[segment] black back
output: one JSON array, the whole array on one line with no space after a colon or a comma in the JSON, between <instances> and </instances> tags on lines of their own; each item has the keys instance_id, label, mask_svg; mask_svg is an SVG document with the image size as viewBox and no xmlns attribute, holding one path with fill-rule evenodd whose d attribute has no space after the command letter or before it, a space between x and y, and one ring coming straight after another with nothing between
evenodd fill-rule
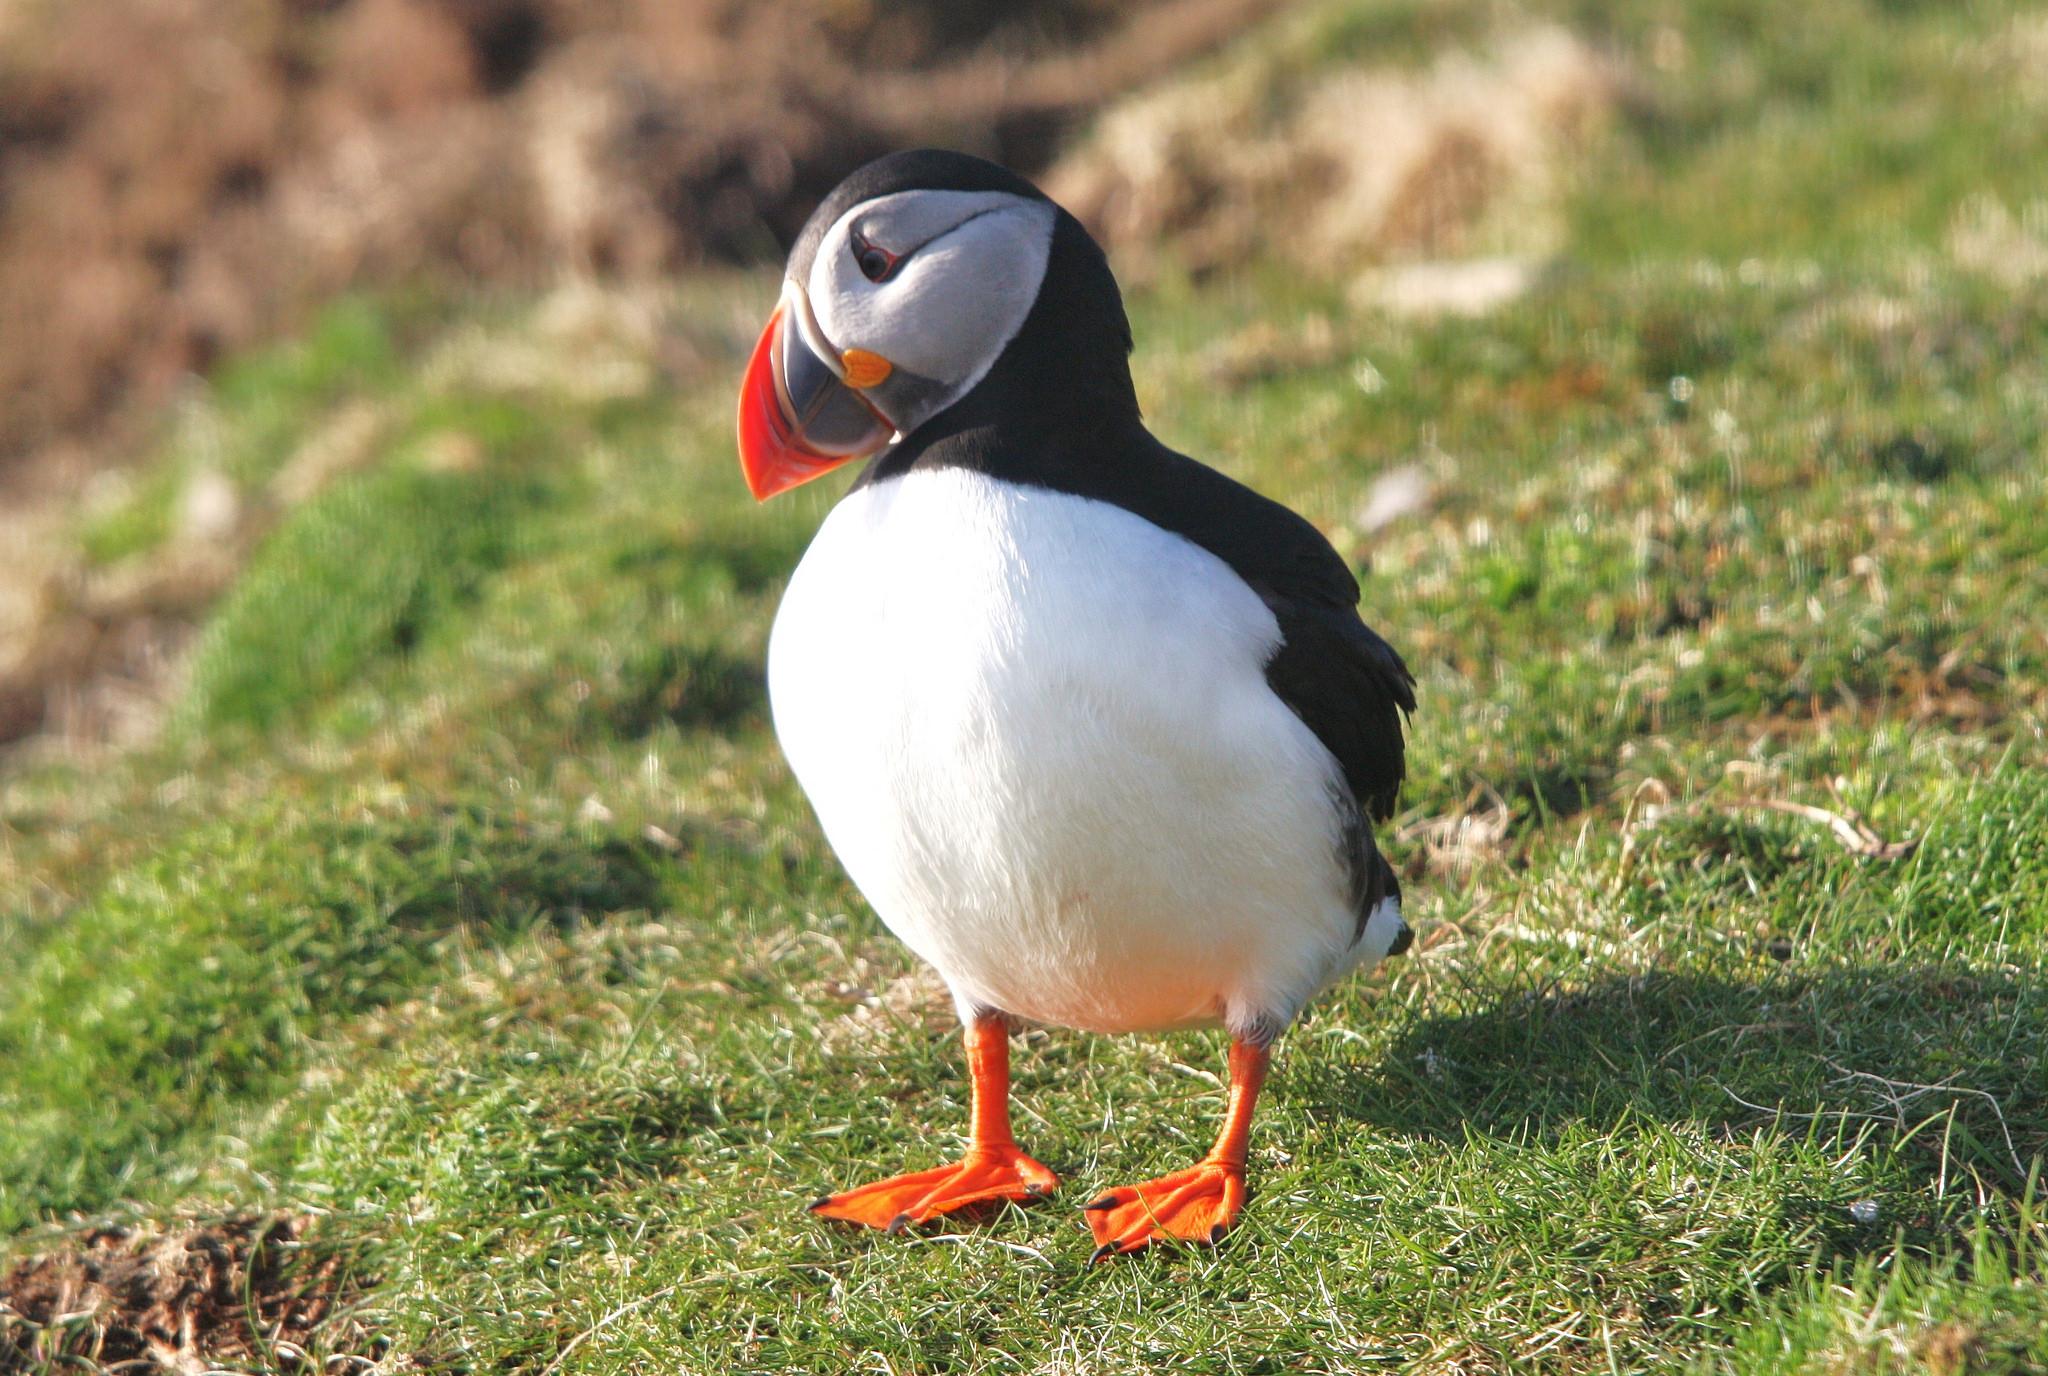
<instances>
[{"instance_id":1,"label":"black back","mask_svg":"<svg viewBox=\"0 0 2048 1376\"><path fill-rule=\"evenodd\" d=\"M1264 671L1270 685L1331 752L1341 767L1356 911L1360 921L1399 884L1374 849L1364 819L1391 815L1405 771L1403 713L1414 711L1413 677L1397 653L1358 618L1358 583L1343 560L1312 525L1289 509L1157 441L1143 425L1127 362L1133 339L1118 288L1102 250L1071 215L1060 208L1041 292L1018 334L975 388L872 462L859 482L872 483L917 468L956 467L1112 503L1195 543L1224 561L1256 591L1276 617L1283 641ZM872 197L910 189L1003 190L1044 200L1042 193L1004 168L961 154L922 149L885 158L856 172L822 204L798 241L791 267L805 276L823 231L850 207Z\"/></svg>"}]
</instances>

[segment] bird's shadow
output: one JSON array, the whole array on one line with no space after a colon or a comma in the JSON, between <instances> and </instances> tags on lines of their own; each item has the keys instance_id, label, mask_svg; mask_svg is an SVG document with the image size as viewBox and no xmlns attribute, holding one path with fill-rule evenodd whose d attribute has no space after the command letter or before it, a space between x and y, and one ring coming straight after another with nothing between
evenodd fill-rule
<instances>
[{"instance_id":1,"label":"bird's shadow","mask_svg":"<svg viewBox=\"0 0 2048 1376\"><path fill-rule=\"evenodd\" d=\"M1364 1122L1383 1132L1453 1144L1481 1135L1552 1144L1583 1129L1647 1120L1731 1140L1762 1127L1877 1140L1915 1184L1969 1173L1994 1190L2017 1195L2048 1151L2048 985L2025 974L1918 965L1609 976L1575 988L1510 982L1461 990L1452 1001L1464 1009L1415 1019L1382 1054L1364 1056L1341 1038L1315 1038L1289 1068L1287 1096L1310 1113Z\"/></svg>"}]
</instances>

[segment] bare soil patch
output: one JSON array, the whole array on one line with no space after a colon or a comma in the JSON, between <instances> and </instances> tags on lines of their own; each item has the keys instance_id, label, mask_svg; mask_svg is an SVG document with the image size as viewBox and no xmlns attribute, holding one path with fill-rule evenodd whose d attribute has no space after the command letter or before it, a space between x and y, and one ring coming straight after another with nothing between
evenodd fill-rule
<instances>
[{"instance_id":1,"label":"bare soil patch","mask_svg":"<svg viewBox=\"0 0 2048 1376\"><path fill-rule=\"evenodd\" d=\"M304 1249L305 1218L243 1215L160 1233L106 1227L83 1235L74 1245L20 1262L0 1275L0 1375L74 1364L84 1369L191 1373L221 1369L310 1370L321 1365L310 1354L315 1331L335 1312L342 1280L341 1262L334 1258L309 1259Z\"/></svg>"}]
</instances>

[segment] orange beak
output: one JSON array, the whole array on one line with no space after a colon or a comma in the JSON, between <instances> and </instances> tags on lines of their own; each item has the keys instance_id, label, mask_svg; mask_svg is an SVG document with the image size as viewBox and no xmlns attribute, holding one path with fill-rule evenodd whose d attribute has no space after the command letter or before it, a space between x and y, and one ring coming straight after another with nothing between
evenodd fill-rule
<instances>
[{"instance_id":1,"label":"orange beak","mask_svg":"<svg viewBox=\"0 0 2048 1376\"><path fill-rule=\"evenodd\" d=\"M847 378L847 368L817 336L800 289L791 286L768 322L752 353L742 385L738 409L738 445L742 471L758 502L817 478L850 461L877 452L894 436L894 428Z\"/></svg>"}]
</instances>

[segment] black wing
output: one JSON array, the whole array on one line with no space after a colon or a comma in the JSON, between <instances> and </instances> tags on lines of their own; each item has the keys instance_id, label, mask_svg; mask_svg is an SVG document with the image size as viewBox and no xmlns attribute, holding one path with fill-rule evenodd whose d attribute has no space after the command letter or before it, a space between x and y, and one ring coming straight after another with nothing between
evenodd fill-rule
<instances>
[{"instance_id":1,"label":"black wing","mask_svg":"<svg viewBox=\"0 0 2048 1376\"><path fill-rule=\"evenodd\" d=\"M1415 710L1412 676L1398 654L1349 608L1339 609L1299 602L1263 588L1259 590L1279 622L1283 643L1265 669L1269 683L1338 760L1353 798L1374 821L1391 817L1405 773L1403 714Z\"/></svg>"},{"instance_id":2,"label":"black wing","mask_svg":"<svg viewBox=\"0 0 2048 1376\"><path fill-rule=\"evenodd\" d=\"M1339 765L1346 791L1336 799L1359 934L1382 898L1399 895L1398 879L1374 846L1369 822L1391 816L1405 775L1404 715L1415 710L1414 678L1396 650L1362 621L1357 610L1359 587L1349 568L1319 531L1297 513L1156 442L1151 464L1153 475L1106 497L1201 546L1225 561L1257 592L1275 616L1283 641L1265 668L1268 684L1328 749ZM1396 954L1409 942L1405 928L1393 947Z\"/></svg>"},{"instance_id":3,"label":"black wing","mask_svg":"<svg viewBox=\"0 0 2048 1376\"><path fill-rule=\"evenodd\" d=\"M1290 509L1193 460L1157 445L1151 462L1170 471L1109 497L1164 528L1176 531L1221 558L1261 596L1278 621L1283 643L1266 667L1267 681L1335 757L1354 800L1376 821L1391 816L1405 772L1404 714L1415 710L1414 678L1397 652L1358 617L1359 587L1348 566L1313 525ZM1158 494L1148 501L1131 500L1141 494Z\"/></svg>"}]
</instances>

